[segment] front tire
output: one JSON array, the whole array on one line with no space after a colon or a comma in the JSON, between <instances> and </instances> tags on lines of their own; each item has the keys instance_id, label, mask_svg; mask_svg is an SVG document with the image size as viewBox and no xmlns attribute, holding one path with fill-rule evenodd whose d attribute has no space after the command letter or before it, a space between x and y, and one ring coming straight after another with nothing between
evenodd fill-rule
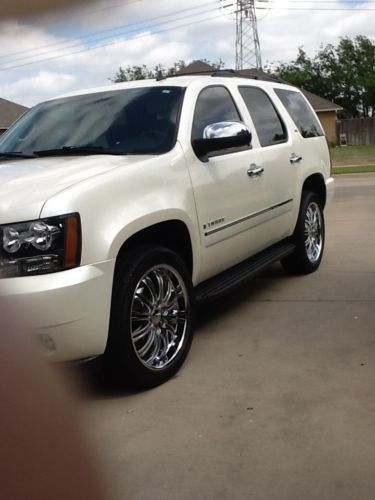
<instances>
[{"instance_id":1,"label":"front tire","mask_svg":"<svg viewBox=\"0 0 375 500\"><path fill-rule=\"evenodd\" d=\"M300 210L292 240L295 245L295 251L286 258L281 260L281 264L288 273L293 274L308 274L317 270L320 265L323 255L325 240L325 227L323 210L321 200L315 193L307 191L303 191L301 201Z\"/></svg>"},{"instance_id":2,"label":"front tire","mask_svg":"<svg viewBox=\"0 0 375 500\"><path fill-rule=\"evenodd\" d=\"M113 381L138 388L149 388L162 384L176 373L183 363L189 351L193 334L193 290L190 276L183 261L177 254L163 247L145 246L134 250L116 269L108 343L104 357L104 368Z\"/></svg>"}]
</instances>

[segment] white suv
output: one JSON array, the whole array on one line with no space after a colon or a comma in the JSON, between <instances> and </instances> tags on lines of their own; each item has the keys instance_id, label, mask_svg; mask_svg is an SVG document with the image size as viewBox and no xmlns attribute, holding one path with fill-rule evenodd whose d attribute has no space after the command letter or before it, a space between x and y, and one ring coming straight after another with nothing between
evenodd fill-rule
<instances>
[{"instance_id":1,"label":"white suv","mask_svg":"<svg viewBox=\"0 0 375 500\"><path fill-rule=\"evenodd\" d=\"M326 139L315 113L298 89L275 81L264 81L241 78L230 72L218 72L208 76L185 76L149 81L132 82L71 94L39 104L26 113L0 140L0 272L3 300L10 299L25 316L51 358L57 360L77 360L102 355L106 372L119 381L137 386L150 387L164 382L178 370L188 353L193 333L194 302L215 298L278 259L288 272L309 273L318 269L324 249L324 207L333 194L329 152Z\"/></svg>"}]
</instances>

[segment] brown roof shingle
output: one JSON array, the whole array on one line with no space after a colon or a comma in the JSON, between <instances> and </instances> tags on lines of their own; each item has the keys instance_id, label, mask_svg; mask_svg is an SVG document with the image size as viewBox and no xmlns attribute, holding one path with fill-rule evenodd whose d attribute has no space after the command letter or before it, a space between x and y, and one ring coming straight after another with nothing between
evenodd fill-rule
<instances>
[{"instance_id":1,"label":"brown roof shingle","mask_svg":"<svg viewBox=\"0 0 375 500\"><path fill-rule=\"evenodd\" d=\"M6 129L10 127L10 125L26 111L28 110L28 108L19 104L12 102L2 98L0 98L0 129Z\"/></svg>"},{"instance_id":2,"label":"brown roof shingle","mask_svg":"<svg viewBox=\"0 0 375 500\"><path fill-rule=\"evenodd\" d=\"M191 63L185 67L181 68L177 73L177 75L181 75L202 74L210 74L215 71L213 67L203 61L197 60L196 60Z\"/></svg>"},{"instance_id":3,"label":"brown roof shingle","mask_svg":"<svg viewBox=\"0 0 375 500\"><path fill-rule=\"evenodd\" d=\"M333 111L339 111L345 109L332 101L331 101L321 97L302 88L301 87L301 91L305 96L312 106L316 112Z\"/></svg>"}]
</instances>

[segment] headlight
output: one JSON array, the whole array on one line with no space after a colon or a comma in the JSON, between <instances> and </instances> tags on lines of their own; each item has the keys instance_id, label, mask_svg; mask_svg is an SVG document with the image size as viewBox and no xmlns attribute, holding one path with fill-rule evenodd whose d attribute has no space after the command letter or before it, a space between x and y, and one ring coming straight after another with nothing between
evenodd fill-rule
<instances>
[{"instance_id":1,"label":"headlight","mask_svg":"<svg viewBox=\"0 0 375 500\"><path fill-rule=\"evenodd\" d=\"M79 214L68 215L0 226L0 278L50 273L75 267L80 264L81 242L81 228Z\"/></svg>"}]
</instances>

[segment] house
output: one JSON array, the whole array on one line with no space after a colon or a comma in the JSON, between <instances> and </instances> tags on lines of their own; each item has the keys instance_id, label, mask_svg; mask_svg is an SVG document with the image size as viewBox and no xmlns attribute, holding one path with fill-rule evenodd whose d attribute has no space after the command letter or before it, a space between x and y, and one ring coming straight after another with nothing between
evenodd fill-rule
<instances>
[{"instance_id":1,"label":"house","mask_svg":"<svg viewBox=\"0 0 375 500\"><path fill-rule=\"evenodd\" d=\"M328 100L310 92L304 89L300 89L317 114L320 120L326 135L329 142L336 142L337 137L336 132L337 112L343 110L342 107ZM183 68L177 73L178 75L191 74L212 74L215 70L212 66L202 61L193 61L192 63ZM237 70L236 72L242 76L257 79L275 81L276 78L270 74L256 68L252 69Z\"/></svg>"},{"instance_id":2,"label":"house","mask_svg":"<svg viewBox=\"0 0 375 500\"><path fill-rule=\"evenodd\" d=\"M207 63L203 61L197 60L196 60L191 63L177 71L176 75L183 75L200 74L204 75L205 74L212 74L215 70L212 66Z\"/></svg>"},{"instance_id":3,"label":"house","mask_svg":"<svg viewBox=\"0 0 375 500\"><path fill-rule=\"evenodd\" d=\"M9 128L11 124L19 118L24 112L28 110L28 108L21 105L2 98L0 98L0 136Z\"/></svg>"},{"instance_id":4,"label":"house","mask_svg":"<svg viewBox=\"0 0 375 500\"><path fill-rule=\"evenodd\" d=\"M345 108L338 105L333 102L319 96L308 91L304 89L301 89L302 92L313 107L319 118L329 142L337 142L337 133L336 129L337 121L337 113Z\"/></svg>"}]
</instances>

